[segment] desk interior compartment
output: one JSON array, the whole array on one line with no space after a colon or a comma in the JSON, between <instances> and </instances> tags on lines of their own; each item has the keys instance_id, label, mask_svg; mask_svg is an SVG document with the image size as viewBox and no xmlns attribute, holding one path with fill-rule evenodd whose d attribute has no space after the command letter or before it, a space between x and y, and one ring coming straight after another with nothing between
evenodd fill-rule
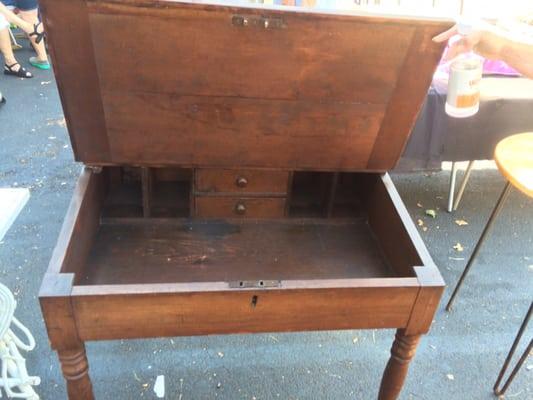
<instances>
[{"instance_id":1,"label":"desk interior compartment","mask_svg":"<svg viewBox=\"0 0 533 400\"><path fill-rule=\"evenodd\" d=\"M143 217L143 171L125 169L119 175L113 166L98 174L86 169L81 176L76 195L81 202L73 223L83 225L85 229L74 232L67 246L82 246L84 251L76 252L76 260L66 260L61 272L75 273L75 285L108 285L206 282L223 282L230 286L240 282L276 281L282 285L286 281L309 281L415 277L414 266L424 265L418 235L388 175L362 173L336 176L337 183L332 191L332 175L296 174L289 218L280 219L213 219L191 218L189 206L191 172L187 170L151 170L151 212ZM313 204L312 188L304 188L306 182L314 182L317 202L309 207L302 202L305 197ZM324 204L331 203L329 215L324 214ZM300 177L303 191L298 194Z\"/></svg>"}]
</instances>

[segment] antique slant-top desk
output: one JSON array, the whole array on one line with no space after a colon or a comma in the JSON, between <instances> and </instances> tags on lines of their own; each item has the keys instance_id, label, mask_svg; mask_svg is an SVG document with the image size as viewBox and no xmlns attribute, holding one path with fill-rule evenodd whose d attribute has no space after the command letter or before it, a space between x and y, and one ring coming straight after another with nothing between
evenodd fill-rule
<instances>
[{"instance_id":1,"label":"antique slant-top desk","mask_svg":"<svg viewBox=\"0 0 533 400\"><path fill-rule=\"evenodd\" d=\"M449 21L356 14L333 9L326 10L258 4L152 0L40 0L59 89L76 160L85 163L39 296L52 348L58 353L70 400L93 399L84 342L93 340L240 333L378 328L398 328L382 381L378 399L391 400L398 396L420 336L428 331L443 288L442 280L386 171L396 165L443 49L430 38L451 25Z\"/></svg>"}]
</instances>

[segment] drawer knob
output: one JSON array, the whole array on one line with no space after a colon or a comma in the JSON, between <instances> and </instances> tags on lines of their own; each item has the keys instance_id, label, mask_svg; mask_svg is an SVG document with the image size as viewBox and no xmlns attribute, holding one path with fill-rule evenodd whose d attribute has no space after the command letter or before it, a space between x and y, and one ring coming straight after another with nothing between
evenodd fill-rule
<instances>
[{"instance_id":1,"label":"drawer knob","mask_svg":"<svg viewBox=\"0 0 533 400\"><path fill-rule=\"evenodd\" d=\"M241 176L236 179L236 185L240 188L245 188L247 186L248 182L248 180L244 177Z\"/></svg>"},{"instance_id":2,"label":"drawer knob","mask_svg":"<svg viewBox=\"0 0 533 400\"><path fill-rule=\"evenodd\" d=\"M240 202L236 204L235 208L235 212L240 215L244 215L246 212L246 207L244 203Z\"/></svg>"}]
</instances>

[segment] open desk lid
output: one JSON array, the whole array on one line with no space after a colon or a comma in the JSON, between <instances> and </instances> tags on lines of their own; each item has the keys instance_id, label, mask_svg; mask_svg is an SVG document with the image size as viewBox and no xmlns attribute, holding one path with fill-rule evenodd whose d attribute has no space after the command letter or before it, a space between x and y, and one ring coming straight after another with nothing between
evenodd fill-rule
<instances>
[{"instance_id":1,"label":"open desk lid","mask_svg":"<svg viewBox=\"0 0 533 400\"><path fill-rule=\"evenodd\" d=\"M172 165L214 167L243 167L359 171L383 171L393 168L400 156L428 88L444 45L432 43L431 37L453 25L451 20L360 14L334 6L347 1L316 0L316 8L252 3L244 1L192 2L141 0L41 0L59 90L76 159L88 164Z\"/></svg>"}]
</instances>

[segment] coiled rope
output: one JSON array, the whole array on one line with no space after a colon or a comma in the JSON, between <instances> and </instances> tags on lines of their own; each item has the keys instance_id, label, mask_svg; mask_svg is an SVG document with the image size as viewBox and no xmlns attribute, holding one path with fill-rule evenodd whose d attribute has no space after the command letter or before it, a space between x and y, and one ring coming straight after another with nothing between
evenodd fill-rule
<instances>
[{"instance_id":1,"label":"coiled rope","mask_svg":"<svg viewBox=\"0 0 533 400\"><path fill-rule=\"evenodd\" d=\"M0 387L4 389L8 398L19 398L33 400L40 400L38 395L31 386L40 385L40 378L37 376L29 376L26 367L25 359L21 355L19 349L26 351L32 351L35 347L35 340L30 331L13 315L16 307L16 302L12 293L6 286L0 283L0 360L1 364ZM15 334L11 328L12 324L15 327L25 336L27 343L25 343ZM2 391L0 388L0 399L2 396Z\"/></svg>"}]
</instances>

